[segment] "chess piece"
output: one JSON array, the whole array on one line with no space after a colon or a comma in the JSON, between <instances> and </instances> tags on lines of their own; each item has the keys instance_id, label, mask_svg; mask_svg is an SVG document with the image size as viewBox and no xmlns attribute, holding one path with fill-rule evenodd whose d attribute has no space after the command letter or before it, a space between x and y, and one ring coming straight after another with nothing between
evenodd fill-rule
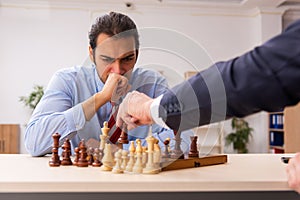
<instances>
[{"instance_id":1,"label":"chess piece","mask_svg":"<svg viewBox=\"0 0 300 200\"><path fill-rule=\"evenodd\" d=\"M147 162L148 155L147 154L147 147L146 146L142 146L142 163L144 168Z\"/></svg>"},{"instance_id":2,"label":"chess piece","mask_svg":"<svg viewBox=\"0 0 300 200\"><path fill-rule=\"evenodd\" d=\"M92 164L93 167L100 167L102 164L100 160L101 160L101 154L100 156L101 153L99 148L95 148L94 151L94 156L93 154L94 158L94 162Z\"/></svg>"},{"instance_id":3,"label":"chess piece","mask_svg":"<svg viewBox=\"0 0 300 200\"><path fill-rule=\"evenodd\" d=\"M136 141L136 160L132 170L133 173L142 173L143 169L142 160L142 148L141 141L142 140L138 139Z\"/></svg>"},{"instance_id":4,"label":"chess piece","mask_svg":"<svg viewBox=\"0 0 300 200\"><path fill-rule=\"evenodd\" d=\"M159 173L159 169L157 168L156 167L154 163L153 157L154 147L155 138L152 136L148 136L146 139L148 146L148 157L146 166L143 170L143 173L148 174L154 174Z\"/></svg>"},{"instance_id":5,"label":"chess piece","mask_svg":"<svg viewBox=\"0 0 300 200\"><path fill-rule=\"evenodd\" d=\"M111 144L105 144L104 153L104 155L101 161L102 163L102 165L100 169L103 171L111 171L113 167L114 162L111 148Z\"/></svg>"},{"instance_id":6,"label":"chess piece","mask_svg":"<svg viewBox=\"0 0 300 200\"><path fill-rule=\"evenodd\" d=\"M86 154L88 154L87 158L88 162L88 165L92 165L92 164L94 161L94 156L93 155L94 151L93 147L89 147L88 149L88 153Z\"/></svg>"},{"instance_id":7,"label":"chess piece","mask_svg":"<svg viewBox=\"0 0 300 200\"><path fill-rule=\"evenodd\" d=\"M124 150L122 150L122 162L121 167L124 171L125 170L128 162L128 151Z\"/></svg>"},{"instance_id":8,"label":"chess piece","mask_svg":"<svg viewBox=\"0 0 300 200\"><path fill-rule=\"evenodd\" d=\"M126 124L123 124L122 129L122 131L120 137L118 141L118 143L123 144L128 144L129 143L128 138L127 130L128 132Z\"/></svg>"},{"instance_id":9,"label":"chess piece","mask_svg":"<svg viewBox=\"0 0 300 200\"><path fill-rule=\"evenodd\" d=\"M72 161L71 160L71 147L70 140L67 138L66 138L62 146L63 151L62 154L62 158L61 165L73 165Z\"/></svg>"},{"instance_id":10,"label":"chess piece","mask_svg":"<svg viewBox=\"0 0 300 200\"><path fill-rule=\"evenodd\" d=\"M125 171L130 172L132 172L133 167L135 163L135 156L134 158L135 154L135 150L134 141L132 141L130 142L129 153L129 160L126 166Z\"/></svg>"},{"instance_id":11,"label":"chess piece","mask_svg":"<svg viewBox=\"0 0 300 200\"><path fill-rule=\"evenodd\" d=\"M56 133L52 135L53 141L52 156L49 162L49 166L53 167L57 167L60 166L61 162L58 154L59 144L59 140L61 136L59 133Z\"/></svg>"},{"instance_id":12,"label":"chess piece","mask_svg":"<svg viewBox=\"0 0 300 200\"><path fill-rule=\"evenodd\" d=\"M101 128L102 134L100 136L100 144L99 148L101 153L103 153L107 139L109 138L109 134L110 128L108 128L108 123L106 120L103 124L103 128Z\"/></svg>"},{"instance_id":13,"label":"chess piece","mask_svg":"<svg viewBox=\"0 0 300 200\"><path fill-rule=\"evenodd\" d=\"M197 138L199 137L195 136L191 136L190 139L191 137L191 141L190 150L188 156L191 157L197 157L197 158L199 157L199 153L197 149Z\"/></svg>"},{"instance_id":14,"label":"chess piece","mask_svg":"<svg viewBox=\"0 0 300 200\"><path fill-rule=\"evenodd\" d=\"M174 149L171 154L171 158L176 159L184 159L184 155L182 150L181 149L181 136L180 138L181 132L177 132L177 134L174 130L175 136L174 141L175 139L175 145Z\"/></svg>"},{"instance_id":15,"label":"chess piece","mask_svg":"<svg viewBox=\"0 0 300 200\"><path fill-rule=\"evenodd\" d=\"M157 139L155 139L154 146L153 161L156 165L158 167L159 167L161 160L161 150L159 144L159 140Z\"/></svg>"},{"instance_id":16,"label":"chess piece","mask_svg":"<svg viewBox=\"0 0 300 200\"><path fill-rule=\"evenodd\" d=\"M78 167L88 167L87 154L87 148L85 144L85 140L83 139L82 139L79 147L80 151L80 156L78 161L77 164Z\"/></svg>"},{"instance_id":17,"label":"chess piece","mask_svg":"<svg viewBox=\"0 0 300 200\"><path fill-rule=\"evenodd\" d=\"M74 151L75 155L74 162L73 160L73 165L77 165L78 163L78 162L80 155L80 148L79 147L75 147Z\"/></svg>"},{"instance_id":18,"label":"chess piece","mask_svg":"<svg viewBox=\"0 0 300 200\"><path fill-rule=\"evenodd\" d=\"M170 138L166 138L165 142L164 140L165 149L163 155L162 153L162 158L170 158L170 154L169 149Z\"/></svg>"},{"instance_id":19,"label":"chess piece","mask_svg":"<svg viewBox=\"0 0 300 200\"><path fill-rule=\"evenodd\" d=\"M122 173L123 173L123 169L121 168L122 160L122 149L120 149L116 152L115 153L115 165L112 170L113 173L119 173L117 174Z\"/></svg>"}]
</instances>

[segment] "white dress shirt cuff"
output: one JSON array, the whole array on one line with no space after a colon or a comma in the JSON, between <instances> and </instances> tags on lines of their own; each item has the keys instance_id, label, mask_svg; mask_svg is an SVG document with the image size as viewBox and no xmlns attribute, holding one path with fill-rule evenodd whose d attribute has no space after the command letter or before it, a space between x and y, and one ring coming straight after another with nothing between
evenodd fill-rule
<instances>
[{"instance_id":1,"label":"white dress shirt cuff","mask_svg":"<svg viewBox=\"0 0 300 200\"><path fill-rule=\"evenodd\" d=\"M153 102L151 103L150 108L150 113L152 118L154 122L164 128L169 129L170 129L163 120L163 119L159 117L159 109L161 100L163 96L163 95L158 96L160 97L155 98Z\"/></svg>"}]
</instances>

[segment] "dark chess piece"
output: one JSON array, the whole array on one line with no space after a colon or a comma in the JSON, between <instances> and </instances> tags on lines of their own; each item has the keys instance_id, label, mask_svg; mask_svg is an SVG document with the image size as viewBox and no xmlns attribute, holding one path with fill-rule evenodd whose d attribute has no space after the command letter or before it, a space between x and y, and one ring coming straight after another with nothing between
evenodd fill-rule
<instances>
[{"instance_id":1,"label":"dark chess piece","mask_svg":"<svg viewBox=\"0 0 300 200\"><path fill-rule=\"evenodd\" d=\"M165 149L162 155L162 158L170 158L170 154L169 149L170 138L168 138L164 141Z\"/></svg>"},{"instance_id":2,"label":"dark chess piece","mask_svg":"<svg viewBox=\"0 0 300 200\"><path fill-rule=\"evenodd\" d=\"M80 148L79 147L75 147L74 151L75 155L74 162L73 160L73 165L77 165L78 163L78 162L80 155Z\"/></svg>"},{"instance_id":3,"label":"dark chess piece","mask_svg":"<svg viewBox=\"0 0 300 200\"><path fill-rule=\"evenodd\" d=\"M95 148L94 151L94 162L92 164L93 167L100 167L102 165L101 161L100 161L102 156L101 155L100 149L99 148Z\"/></svg>"},{"instance_id":4,"label":"dark chess piece","mask_svg":"<svg viewBox=\"0 0 300 200\"><path fill-rule=\"evenodd\" d=\"M174 131L175 136L174 141L175 139L175 145L174 149L171 154L171 158L176 159L184 159L184 155L182 150L181 149L181 132L176 132Z\"/></svg>"},{"instance_id":5,"label":"dark chess piece","mask_svg":"<svg viewBox=\"0 0 300 200\"><path fill-rule=\"evenodd\" d=\"M79 167L88 167L87 154L87 147L86 147L84 139L82 139L80 143L79 150L80 148L80 156L78 160L77 165Z\"/></svg>"},{"instance_id":6,"label":"dark chess piece","mask_svg":"<svg viewBox=\"0 0 300 200\"><path fill-rule=\"evenodd\" d=\"M191 137L191 141L190 150L188 156L191 157L199 157L199 153L197 149L197 138L199 137L195 136L191 136L190 139Z\"/></svg>"},{"instance_id":7,"label":"dark chess piece","mask_svg":"<svg viewBox=\"0 0 300 200\"><path fill-rule=\"evenodd\" d=\"M87 161L88 159L88 165L92 165L92 164L94 161L94 157L93 153L94 155L94 151L93 147L89 147L88 150L88 156Z\"/></svg>"},{"instance_id":8,"label":"dark chess piece","mask_svg":"<svg viewBox=\"0 0 300 200\"><path fill-rule=\"evenodd\" d=\"M61 162L58 154L59 144L59 140L61 136L59 133L56 133L52 135L53 141L52 156L50 161L49 162L49 166L53 167L57 167L60 166Z\"/></svg>"},{"instance_id":9,"label":"dark chess piece","mask_svg":"<svg viewBox=\"0 0 300 200\"><path fill-rule=\"evenodd\" d=\"M71 158L71 147L70 140L67 138L66 137L64 144L62 146L63 151L62 154L62 158L61 165L71 165L73 164Z\"/></svg>"},{"instance_id":10,"label":"dark chess piece","mask_svg":"<svg viewBox=\"0 0 300 200\"><path fill-rule=\"evenodd\" d=\"M118 141L118 143L123 144L128 144L129 143L128 138L128 136L127 131L128 133L127 127L124 123L123 125L122 130L120 137Z\"/></svg>"}]
</instances>

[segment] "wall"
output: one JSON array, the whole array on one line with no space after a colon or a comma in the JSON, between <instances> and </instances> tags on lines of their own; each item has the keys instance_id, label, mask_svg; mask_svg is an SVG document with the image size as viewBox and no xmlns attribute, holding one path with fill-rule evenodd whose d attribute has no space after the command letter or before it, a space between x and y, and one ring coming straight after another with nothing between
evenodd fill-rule
<instances>
[{"instance_id":1,"label":"wall","mask_svg":"<svg viewBox=\"0 0 300 200\"><path fill-rule=\"evenodd\" d=\"M95 1L89 1L85 4L79 1L69 4L63 1L55 1L51 4L47 1L38 1L34 3L30 1L15 1L18 3L0 3L0 70L1 82L0 87L2 95L0 110L0 123L22 123L22 139L25 125L29 119L31 111L23 106L19 101L19 97L30 93L34 84L38 84L46 86L52 75L58 69L75 65L79 65L87 61L88 49L88 40L87 35L90 25L96 16L113 10L120 11L129 15L135 20L139 28L156 27L170 31L172 35L179 35L193 43L204 53L203 58L196 61L197 67L177 55L155 49L142 49L138 62L138 66L155 68L159 69L163 68L164 74L169 80L171 86L183 80L183 72L190 70L201 70L207 67L213 62L228 59L240 55L281 31L281 12L264 13L257 9L244 11L234 10L220 10L197 8L187 6L183 7L177 6L161 6L154 4L135 5L134 9L128 9L122 4L113 4L108 1L104 1L95 7ZM250 152L267 152L267 120L265 112L247 118L255 130L253 139L250 145ZM176 48L180 50L184 45L181 39L175 42L172 40L168 41L164 37L162 43L167 42L171 45L178 43ZM184 47L186 55L191 55L195 52ZM226 121L225 130L230 131L230 124ZM26 153L23 144L20 152Z\"/></svg>"}]
</instances>

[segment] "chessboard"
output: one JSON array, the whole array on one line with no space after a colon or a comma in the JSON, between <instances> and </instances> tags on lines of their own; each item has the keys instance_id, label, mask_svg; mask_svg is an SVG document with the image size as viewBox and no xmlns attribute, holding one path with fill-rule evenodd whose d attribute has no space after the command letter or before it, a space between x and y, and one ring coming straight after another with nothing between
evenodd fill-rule
<instances>
[{"instance_id":1,"label":"chessboard","mask_svg":"<svg viewBox=\"0 0 300 200\"><path fill-rule=\"evenodd\" d=\"M52 154L49 164L50 167L69 166L86 167L90 166L94 167L98 167L103 171L110 171L114 173L151 174L156 174L163 171L184 169L187 168L196 168L200 167L227 163L227 155L210 155L200 156L197 147L197 136L191 137L191 141L190 150L188 156L184 156L182 151L180 148L180 136L177 132L174 139L176 143L174 149L170 150L169 146L170 140L168 137L164 142L165 147L163 152L158 143L158 139L154 138L151 134L146 138L147 146L142 146L140 138L135 141L130 141L130 145L128 150L124 150L122 147L123 144L128 144L126 128L123 128L117 144L112 144L109 139L109 132L108 123L104 122L101 135L99 148L87 147L86 143L84 139L80 141L79 146L74 149L75 156L71 156L71 146L70 141L67 137L61 147L59 145L60 134L56 133L52 135L53 139ZM59 147L62 148L62 152L59 156Z\"/></svg>"}]
</instances>

